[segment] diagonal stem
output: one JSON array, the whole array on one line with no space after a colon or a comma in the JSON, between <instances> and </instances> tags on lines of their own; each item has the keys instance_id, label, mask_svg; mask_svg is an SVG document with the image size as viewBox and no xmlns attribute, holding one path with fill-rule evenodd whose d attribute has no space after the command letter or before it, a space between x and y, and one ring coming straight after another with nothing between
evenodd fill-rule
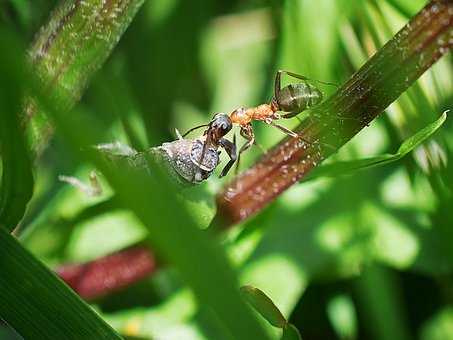
<instances>
[{"instance_id":1,"label":"diagonal stem","mask_svg":"<svg viewBox=\"0 0 453 340\"><path fill-rule=\"evenodd\" d=\"M213 222L215 226L225 227L241 221L257 213L305 175L348 141L381 113L421 76L424 72L453 46L453 0L433 0L423 9L383 47L333 95L313 111L309 119L303 122L297 130L310 144L295 138L286 138L272 149L252 167L228 184L217 196L217 214ZM334 149L326 147L333 144Z\"/></svg>"}]
</instances>

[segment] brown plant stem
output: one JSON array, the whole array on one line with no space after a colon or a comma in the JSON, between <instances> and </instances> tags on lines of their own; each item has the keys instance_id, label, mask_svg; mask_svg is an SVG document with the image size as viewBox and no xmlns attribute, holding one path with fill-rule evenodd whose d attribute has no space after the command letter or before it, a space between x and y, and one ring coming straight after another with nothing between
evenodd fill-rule
<instances>
[{"instance_id":1,"label":"brown plant stem","mask_svg":"<svg viewBox=\"0 0 453 340\"><path fill-rule=\"evenodd\" d=\"M301 124L297 130L303 139L286 138L266 154L252 167L229 183L217 197L217 214L213 222L213 226L226 227L239 222L255 214L265 207L289 187L296 183L310 171L342 146L380 114L424 73L436 61L453 47L453 2L449 0L433 0L423 9L381 49L333 95L311 112L310 117Z\"/></svg>"},{"instance_id":2,"label":"brown plant stem","mask_svg":"<svg viewBox=\"0 0 453 340\"><path fill-rule=\"evenodd\" d=\"M157 269L156 258L146 246L135 246L82 264L68 264L61 266L56 269L56 273L75 291L83 298L90 301L99 298L126 287L146 277L152 273Z\"/></svg>"}]
</instances>

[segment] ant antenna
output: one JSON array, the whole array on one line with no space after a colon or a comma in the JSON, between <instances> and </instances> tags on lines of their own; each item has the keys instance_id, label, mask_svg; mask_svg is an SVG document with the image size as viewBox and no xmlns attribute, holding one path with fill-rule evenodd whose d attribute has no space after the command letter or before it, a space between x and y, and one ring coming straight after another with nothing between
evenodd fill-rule
<instances>
[{"instance_id":1,"label":"ant antenna","mask_svg":"<svg viewBox=\"0 0 453 340\"><path fill-rule=\"evenodd\" d=\"M209 126L209 124L204 124L202 125L197 126L193 128L192 128L182 135L183 138L189 134L190 133L200 128Z\"/></svg>"}]
</instances>

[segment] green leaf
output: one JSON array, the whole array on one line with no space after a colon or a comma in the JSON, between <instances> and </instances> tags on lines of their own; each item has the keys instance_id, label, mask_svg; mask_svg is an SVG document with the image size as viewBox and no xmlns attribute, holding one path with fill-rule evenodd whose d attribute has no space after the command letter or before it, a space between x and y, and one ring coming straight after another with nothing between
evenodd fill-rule
<instances>
[{"instance_id":1,"label":"green leaf","mask_svg":"<svg viewBox=\"0 0 453 340\"><path fill-rule=\"evenodd\" d=\"M347 295L338 295L329 301L327 308L327 314L331 324L336 333L340 339L357 339L357 317L355 308L352 299Z\"/></svg>"},{"instance_id":2,"label":"green leaf","mask_svg":"<svg viewBox=\"0 0 453 340\"><path fill-rule=\"evenodd\" d=\"M32 195L33 187L33 178L31 168L31 164L19 120L19 115L23 98L23 92L24 76L22 58L23 52L14 36L6 31L0 31L0 39L8 48L0 53L0 72L2 79L2 87L0 91L0 152L2 159L2 174L0 194L0 227L5 227L9 231L13 230L24 214L26 206Z\"/></svg>"},{"instance_id":3,"label":"green leaf","mask_svg":"<svg viewBox=\"0 0 453 340\"><path fill-rule=\"evenodd\" d=\"M248 285L240 287L240 290L242 295L249 304L259 313L272 325L279 328L283 328L288 323L278 308L272 301L264 292L257 288Z\"/></svg>"},{"instance_id":4,"label":"green leaf","mask_svg":"<svg viewBox=\"0 0 453 340\"><path fill-rule=\"evenodd\" d=\"M429 320L425 321L420 331L420 340L453 340L453 307L444 307L429 318Z\"/></svg>"},{"instance_id":5,"label":"green leaf","mask_svg":"<svg viewBox=\"0 0 453 340\"><path fill-rule=\"evenodd\" d=\"M302 338L299 331L298 330L293 324L288 323L284 328L283 330L283 334L281 340L302 340Z\"/></svg>"},{"instance_id":6,"label":"green leaf","mask_svg":"<svg viewBox=\"0 0 453 340\"><path fill-rule=\"evenodd\" d=\"M28 52L34 73L38 76L40 86L56 103L60 111L68 111L79 101L91 79L104 63L142 5L145 0L131 0L127 1L113 0L108 1L90 0L83 1L66 0L59 1L51 14L48 22L41 28ZM34 142L34 148L39 149L45 146L51 134L48 119L40 107L28 105L25 109L32 112L28 125L30 137Z\"/></svg>"},{"instance_id":7,"label":"green leaf","mask_svg":"<svg viewBox=\"0 0 453 340\"><path fill-rule=\"evenodd\" d=\"M3 319L26 339L122 339L119 335L107 324L83 301L40 262L20 245L15 238L4 230L0 230L0 247L1 251L0 264L0 318Z\"/></svg>"},{"instance_id":8,"label":"green leaf","mask_svg":"<svg viewBox=\"0 0 453 340\"><path fill-rule=\"evenodd\" d=\"M220 246L215 239L198 229L185 208L180 204L175 186L162 172L159 166L150 160L150 169L156 169L152 175L124 167L110 166L94 149L89 147L97 142L97 131L93 126L83 121L83 116L78 111L67 116L47 105L46 111L50 113L61 136L65 138L75 153L86 149L85 156L102 171L124 207L130 209L139 219L147 229L150 243L171 263L178 268L184 280L191 286L200 304L208 308L216 319L221 321L227 334L233 338L264 339L268 338L259 323L240 298L238 290L239 283ZM49 98L43 99L42 105L46 105Z\"/></svg>"},{"instance_id":9,"label":"green leaf","mask_svg":"<svg viewBox=\"0 0 453 340\"><path fill-rule=\"evenodd\" d=\"M314 169L303 181L311 180L320 177L338 177L338 176L351 174L356 171L368 168L385 165L401 159L429 138L442 126L446 119L448 110L447 110L435 121L404 141L395 154L386 154L375 157L349 161L342 161L324 165L322 165Z\"/></svg>"}]
</instances>

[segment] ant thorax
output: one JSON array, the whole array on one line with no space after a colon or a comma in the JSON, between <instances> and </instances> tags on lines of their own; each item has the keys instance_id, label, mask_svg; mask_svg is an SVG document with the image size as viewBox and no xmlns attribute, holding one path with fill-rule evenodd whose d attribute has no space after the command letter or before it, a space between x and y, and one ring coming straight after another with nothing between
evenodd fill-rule
<instances>
[{"instance_id":1,"label":"ant thorax","mask_svg":"<svg viewBox=\"0 0 453 340\"><path fill-rule=\"evenodd\" d=\"M274 118L275 112L270 104L262 104L256 107L246 109L242 107L237 109L231 113L230 117L233 123L243 126L248 124L254 120L266 121Z\"/></svg>"},{"instance_id":2,"label":"ant thorax","mask_svg":"<svg viewBox=\"0 0 453 340\"><path fill-rule=\"evenodd\" d=\"M262 104L254 108L249 109L249 111L252 111L253 119L255 120L266 121L270 119L274 119L274 113L275 113L270 104Z\"/></svg>"},{"instance_id":3,"label":"ant thorax","mask_svg":"<svg viewBox=\"0 0 453 340\"><path fill-rule=\"evenodd\" d=\"M232 123L240 125L245 125L249 123L250 123L253 118L248 114L248 110L242 107L240 107L232 112L230 115L230 120L231 118Z\"/></svg>"}]
</instances>

